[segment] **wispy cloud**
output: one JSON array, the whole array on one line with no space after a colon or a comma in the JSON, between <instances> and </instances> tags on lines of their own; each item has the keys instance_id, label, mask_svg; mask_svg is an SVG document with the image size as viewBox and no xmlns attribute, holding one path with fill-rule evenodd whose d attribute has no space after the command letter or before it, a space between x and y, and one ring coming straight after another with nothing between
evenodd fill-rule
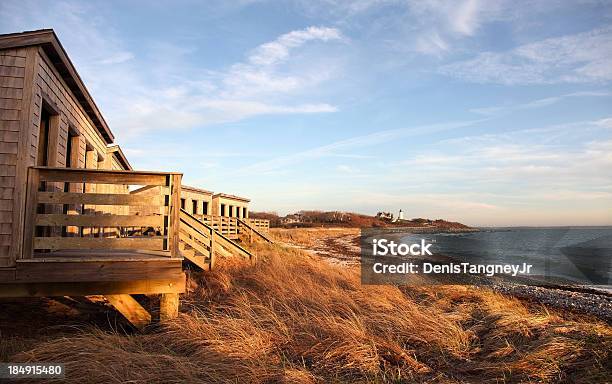
<instances>
[{"instance_id":1,"label":"wispy cloud","mask_svg":"<svg viewBox=\"0 0 612 384\"><path fill-rule=\"evenodd\" d=\"M441 185L460 180L489 185L488 190L494 190L493 185L513 185L526 191L538 190L539 186L570 188L575 189L579 186L587 190L599 190L603 186L609 185L611 178L610 173L605 169L612 169L612 138L604 133L603 138L595 142L592 138L606 128L598 124L606 119L543 127L539 129L527 129L498 133L491 133L440 141L438 145L417 153L395 166L399 169L406 167L416 167L426 174L429 181L438 180ZM559 136L553 141L549 141L549 135L552 131Z\"/></svg>"},{"instance_id":2,"label":"wispy cloud","mask_svg":"<svg viewBox=\"0 0 612 384\"><path fill-rule=\"evenodd\" d=\"M612 27L606 27L572 35L550 38L536 42L523 45L509 51L501 52L484 52L471 59L450 64L441 67L441 73L467 81L481 83L497 83L509 85L558 83L587 83L608 82L612 80L612 57L609 53L612 49Z\"/></svg>"},{"instance_id":3,"label":"wispy cloud","mask_svg":"<svg viewBox=\"0 0 612 384\"><path fill-rule=\"evenodd\" d=\"M567 99L575 98L590 97L607 97L612 96L612 92L606 91L582 91L580 92L576 92L570 93L534 100L524 103L512 104L499 106L476 108L469 110L472 112L488 116L499 115L519 110L534 109L540 108L552 105Z\"/></svg>"},{"instance_id":4,"label":"wispy cloud","mask_svg":"<svg viewBox=\"0 0 612 384\"><path fill-rule=\"evenodd\" d=\"M336 69L334 60L320 57L306 65L288 65L291 59L292 52L302 47L308 43L323 42L343 42L348 41L337 28L311 26L301 30L295 30L282 35L270 42L265 43L252 50L244 62L235 63L226 71L219 74L220 80L220 96L224 98L260 98L273 96L277 97L287 94L294 94L308 89L312 89L321 83L332 78Z\"/></svg>"},{"instance_id":5,"label":"wispy cloud","mask_svg":"<svg viewBox=\"0 0 612 384\"><path fill-rule=\"evenodd\" d=\"M348 1L326 0L297 0L305 12L313 17L330 14L342 25L368 25L368 33L378 29L392 34L384 37L385 44L398 50L440 57L456 49L457 43L463 39L475 36L484 24L507 17L513 13L513 3L505 0L417 0L368 0ZM372 14L377 16L386 11L380 26L377 20L371 20Z\"/></svg>"},{"instance_id":6,"label":"wispy cloud","mask_svg":"<svg viewBox=\"0 0 612 384\"><path fill-rule=\"evenodd\" d=\"M105 58L100 61L100 63L105 64L117 64L125 62L134 59L134 54L130 52L124 51L119 51L113 55Z\"/></svg>"},{"instance_id":7,"label":"wispy cloud","mask_svg":"<svg viewBox=\"0 0 612 384\"><path fill-rule=\"evenodd\" d=\"M339 29L321 26L314 26L288 32L245 53L245 60L215 71L202 70L194 60L196 48L157 41L151 43L147 50L152 54L143 58L130 50L101 14L96 14L92 6L71 1L62 1L42 12L37 2L6 1L0 6L5 32L53 26L70 53L87 85L92 89L110 124L121 138L134 137L148 131L186 129L241 120L256 116L267 115L330 113L338 111L338 107L326 102L308 100L309 91L333 77L335 69L332 58L317 57L317 52L301 57L312 59L312 66L294 64L292 55L309 44L347 41ZM167 58L164 62L149 62L157 57Z\"/></svg>"},{"instance_id":8,"label":"wispy cloud","mask_svg":"<svg viewBox=\"0 0 612 384\"><path fill-rule=\"evenodd\" d=\"M132 134L153 129L184 128L202 127L208 125L243 120L254 116L267 115L328 113L337 111L337 107L328 103L299 103L285 96L289 94L298 98L307 94L307 90L332 77L330 70L322 71L315 67L304 70L283 66L291 61L291 53L310 42L319 41L324 43L335 40L343 40L341 32L335 28L310 27L303 30L291 31L270 42L258 46L248 54L245 61L231 65L225 70L201 73L201 79L181 76L179 72L173 74L172 86L148 91L140 94L140 98L132 101L129 107L118 114L117 123ZM160 111L164 111L164 117L158 118ZM187 51L182 55L189 55L193 52Z\"/></svg>"},{"instance_id":9,"label":"wispy cloud","mask_svg":"<svg viewBox=\"0 0 612 384\"><path fill-rule=\"evenodd\" d=\"M492 1L470 0L453 1L433 0L426 1L414 1L408 3L415 25L414 29L416 33L414 44L415 51L428 55L440 56L450 51L453 46L461 39L468 38L474 36L482 24L495 20L503 13L503 2L496 0Z\"/></svg>"},{"instance_id":10,"label":"wispy cloud","mask_svg":"<svg viewBox=\"0 0 612 384\"><path fill-rule=\"evenodd\" d=\"M501 1L462 0L460 1L428 0L426 1L417 1L409 2L409 6L416 16L428 19L429 22L435 21L438 28L443 28L449 32L464 36L472 36L479 27L484 18L488 18L494 14L500 9L499 5Z\"/></svg>"},{"instance_id":11,"label":"wispy cloud","mask_svg":"<svg viewBox=\"0 0 612 384\"><path fill-rule=\"evenodd\" d=\"M274 41L263 44L255 49L249 57L248 60L251 64L265 66L276 64L285 60L289 57L291 49L297 48L309 41L318 40L322 41L339 40L343 38L341 33L337 28L319 27L312 26L305 29L293 31L280 36Z\"/></svg>"},{"instance_id":12,"label":"wispy cloud","mask_svg":"<svg viewBox=\"0 0 612 384\"><path fill-rule=\"evenodd\" d=\"M309 160L332 156L336 156L338 152L358 149L383 144L393 140L415 136L431 134L448 130L464 128L485 120L474 120L472 121L466 121L443 123L380 131L369 134L353 137L289 155L277 157L250 165L239 170L238 173L262 172L270 172L274 171Z\"/></svg>"},{"instance_id":13,"label":"wispy cloud","mask_svg":"<svg viewBox=\"0 0 612 384\"><path fill-rule=\"evenodd\" d=\"M603 118L605 119L601 119L595 122L596 125L603 127L612 129L612 118Z\"/></svg>"},{"instance_id":14,"label":"wispy cloud","mask_svg":"<svg viewBox=\"0 0 612 384\"><path fill-rule=\"evenodd\" d=\"M443 39L437 31L429 31L418 36L415 43L415 50L418 52L429 55L434 55L438 56L449 51L450 47L449 43Z\"/></svg>"}]
</instances>

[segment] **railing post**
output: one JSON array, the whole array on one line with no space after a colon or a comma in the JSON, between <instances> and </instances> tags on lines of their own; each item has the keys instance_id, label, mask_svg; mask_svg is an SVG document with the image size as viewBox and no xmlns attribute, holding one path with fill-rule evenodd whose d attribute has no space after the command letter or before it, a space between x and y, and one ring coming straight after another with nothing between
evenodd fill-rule
<instances>
[{"instance_id":1,"label":"railing post","mask_svg":"<svg viewBox=\"0 0 612 384\"><path fill-rule=\"evenodd\" d=\"M209 269L212 270L216 261L215 248L215 231L213 227L210 227L210 256Z\"/></svg>"},{"instance_id":2,"label":"railing post","mask_svg":"<svg viewBox=\"0 0 612 384\"><path fill-rule=\"evenodd\" d=\"M180 241L180 206L181 182L182 174L173 174L171 183L171 200L170 223L170 231L169 229L170 243L169 241L171 256L174 257L180 257L180 251L179 245Z\"/></svg>"},{"instance_id":3,"label":"railing post","mask_svg":"<svg viewBox=\"0 0 612 384\"><path fill-rule=\"evenodd\" d=\"M39 170L29 167L28 172L26 192L26 201L23 234L23 245L21 258L25 258L29 259L33 257L34 248L33 247L34 238L36 231L36 225L35 225L37 210L38 191L40 183L40 175Z\"/></svg>"}]
</instances>

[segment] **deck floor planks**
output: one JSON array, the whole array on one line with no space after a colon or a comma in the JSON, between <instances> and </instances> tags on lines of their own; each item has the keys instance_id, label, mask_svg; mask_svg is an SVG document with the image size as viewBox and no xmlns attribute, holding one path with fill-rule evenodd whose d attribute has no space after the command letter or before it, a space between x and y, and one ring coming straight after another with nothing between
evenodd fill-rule
<instances>
[{"instance_id":1,"label":"deck floor planks","mask_svg":"<svg viewBox=\"0 0 612 384\"><path fill-rule=\"evenodd\" d=\"M147 280L173 279L182 274L182 258L170 258L169 253L150 251L152 252L136 252L128 250L101 251L91 250L80 250L43 253L36 253L32 259L20 260L16 264L15 277L17 282L69 282L112 281Z\"/></svg>"}]
</instances>

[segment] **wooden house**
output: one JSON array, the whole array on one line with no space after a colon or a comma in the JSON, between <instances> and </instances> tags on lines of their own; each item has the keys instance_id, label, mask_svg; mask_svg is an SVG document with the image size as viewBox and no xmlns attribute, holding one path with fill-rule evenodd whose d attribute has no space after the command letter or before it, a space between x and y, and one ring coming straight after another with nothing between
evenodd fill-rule
<instances>
[{"instance_id":1,"label":"wooden house","mask_svg":"<svg viewBox=\"0 0 612 384\"><path fill-rule=\"evenodd\" d=\"M212 196L212 214L225 217L248 218L248 206L250 201L249 199L233 195L222 193L217 193Z\"/></svg>"},{"instance_id":2,"label":"wooden house","mask_svg":"<svg viewBox=\"0 0 612 384\"><path fill-rule=\"evenodd\" d=\"M212 215L212 202L213 192L204 189L183 185L181 192L181 207L196 217L201 216L207 216Z\"/></svg>"},{"instance_id":3,"label":"wooden house","mask_svg":"<svg viewBox=\"0 0 612 384\"><path fill-rule=\"evenodd\" d=\"M141 172L133 170L120 148L113 144L114 136L52 29L0 35L0 296L106 295L111 303L137 324L145 322L148 315L128 294L162 294L162 317L171 317L177 313L178 293L184 291L185 281L179 248L180 196L181 173L168 172ZM164 188L156 199L143 200L129 194L130 185L156 185ZM161 235L146 238L131 236L123 229L143 225L158 225L163 229ZM130 216L130 205L157 205L165 216Z\"/></svg>"},{"instance_id":4,"label":"wooden house","mask_svg":"<svg viewBox=\"0 0 612 384\"><path fill-rule=\"evenodd\" d=\"M269 220L253 219L249 219L249 199L228 194L220 193L216 193L203 189L185 185L182 185L180 201L181 208L199 220L205 223L224 235L231 239L239 239L240 235L245 232L241 230L241 226L249 226L261 232L267 232L269 229ZM147 196L155 195L159 193L159 187L147 186L131 191L132 194ZM132 207L132 214L153 214L150 207Z\"/></svg>"},{"instance_id":5,"label":"wooden house","mask_svg":"<svg viewBox=\"0 0 612 384\"><path fill-rule=\"evenodd\" d=\"M214 196L209 192L188 186L182 193L181 174L176 172L155 172L134 170L120 147L114 144L114 136L52 29L0 35L0 297L37 296L75 296L102 295L134 324L140 326L148 323L152 317L131 295L136 294L160 294L160 320L178 315L178 294L185 291L183 263L188 261L203 269L212 268L217 255L253 257L251 253L219 231L191 214L203 217L212 209ZM255 233L262 239L268 239L243 221L239 230L251 239ZM181 196L190 201L191 207L181 203Z\"/></svg>"}]
</instances>

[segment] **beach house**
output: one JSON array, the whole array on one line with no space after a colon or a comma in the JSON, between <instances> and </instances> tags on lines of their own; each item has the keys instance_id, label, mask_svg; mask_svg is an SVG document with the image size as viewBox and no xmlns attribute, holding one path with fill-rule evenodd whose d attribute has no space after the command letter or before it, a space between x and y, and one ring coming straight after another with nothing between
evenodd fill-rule
<instances>
[{"instance_id":1,"label":"beach house","mask_svg":"<svg viewBox=\"0 0 612 384\"><path fill-rule=\"evenodd\" d=\"M159 314L161 320L178 314L178 296L185 288L184 262L205 269L212 268L216 255L239 256L252 259L253 255L234 241L192 215L212 213L213 195L209 192L189 187L182 191L182 173L174 172L135 171L120 147L115 144L112 132L53 30L38 30L0 36L0 297L31 296L77 296L102 295L134 324L140 326L149 322L152 316L130 295L135 294L161 295ZM235 237L259 235L259 231L250 228L248 223L241 222ZM137 188L148 193L130 193Z\"/></svg>"},{"instance_id":2,"label":"beach house","mask_svg":"<svg viewBox=\"0 0 612 384\"><path fill-rule=\"evenodd\" d=\"M194 217L210 226L222 234L233 240L238 239L243 232L240 227L248 226L265 233L269 230L269 220L261 219L253 219L249 218L249 204L250 200L246 198L224 193L217 193L201 188L186 185L182 185L180 199L180 207ZM161 187L151 186L146 186L134 190L129 193L136 195L151 196L158 195ZM132 207L131 212L136 215L151 214L151 207Z\"/></svg>"}]
</instances>

